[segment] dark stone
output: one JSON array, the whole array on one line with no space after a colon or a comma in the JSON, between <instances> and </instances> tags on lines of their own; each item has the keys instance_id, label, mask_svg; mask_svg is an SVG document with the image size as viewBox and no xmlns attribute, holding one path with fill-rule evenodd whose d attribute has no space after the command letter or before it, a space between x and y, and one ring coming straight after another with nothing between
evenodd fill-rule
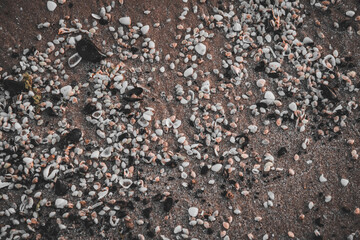
<instances>
[{"instance_id":1,"label":"dark stone","mask_svg":"<svg viewBox=\"0 0 360 240\"><path fill-rule=\"evenodd\" d=\"M152 207L151 207L144 209L142 212L143 216L148 219L149 217L150 219L150 214L152 210Z\"/></svg>"},{"instance_id":2,"label":"dark stone","mask_svg":"<svg viewBox=\"0 0 360 240\"><path fill-rule=\"evenodd\" d=\"M257 102L259 103L256 103L257 108L262 108L266 109L268 106L266 103L262 102Z\"/></svg>"},{"instance_id":3,"label":"dark stone","mask_svg":"<svg viewBox=\"0 0 360 240\"><path fill-rule=\"evenodd\" d=\"M134 54L139 51L139 49L133 46L133 47L130 48L130 51Z\"/></svg>"},{"instance_id":4,"label":"dark stone","mask_svg":"<svg viewBox=\"0 0 360 240\"><path fill-rule=\"evenodd\" d=\"M44 224L46 225L40 226L39 231L41 234L43 238L48 239L57 239L57 237L60 231L60 229L55 219L50 219Z\"/></svg>"},{"instance_id":5,"label":"dark stone","mask_svg":"<svg viewBox=\"0 0 360 240\"><path fill-rule=\"evenodd\" d=\"M279 73L275 72L271 72L267 74L270 78L279 78Z\"/></svg>"},{"instance_id":6,"label":"dark stone","mask_svg":"<svg viewBox=\"0 0 360 240\"><path fill-rule=\"evenodd\" d=\"M68 186L62 181L58 179L55 184L54 190L55 188L55 194L59 196L63 196L66 195L66 194L68 190Z\"/></svg>"},{"instance_id":7,"label":"dark stone","mask_svg":"<svg viewBox=\"0 0 360 240\"><path fill-rule=\"evenodd\" d=\"M172 198L170 197L169 197L165 199L164 204L164 210L165 212L169 212L173 206L173 202L174 202Z\"/></svg>"},{"instance_id":8,"label":"dark stone","mask_svg":"<svg viewBox=\"0 0 360 240\"><path fill-rule=\"evenodd\" d=\"M351 25L351 20L344 20L340 22L339 25L339 29L340 31L344 31L348 29L347 28Z\"/></svg>"},{"instance_id":9,"label":"dark stone","mask_svg":"<svg viewBox=\"0 0 360 240\"><path fill-rule=\"evenodd\" d=\"M141 101L144 99L140 98L136 98L124 97L123 99L128 102L134 102Z\"/></svg>"},{"instance_id":10,"label":"dark stone","mask_svg":"<svg viewBox=\"0 0 360 240\"><path fill-rule=\"evenodd\" d=\"M102 25L106 25L110 22L108 20L101 18L99 21L100 24Z\"/></svg>"},{"instance_id":11,"label":"dark stone","mask_svg":"<svg viewBox=\"0 0 360 240\"><path fill-rule=\"evenodd\" d=\"M347 206L342 206L341 209L344 213L351 213L351 209Z\"/></svg>"},{"instance_id":12,"label":"dark stone","mask_svg":"<svg viewBox=\"0 0 360 240\"><path fill-rule=\"evenodd\" d=\"M128 133L124 133L118 136L118 140L119 142L128 137Z\"/></svg>"},{"instance_id":13,"label":"dark stone","mask_svg":"<svg viewBox=\"0 0 360 240\"><path fill-rule=\"evenodd\" d=\"M11 57L14 58L18 58L19 56L19 54L15 52L12 52Z\"/></svg>"},{"instance_id":14,"label":"dark stone","mask_svg":"<svg viewBox=\"0 0 360 240\"><path fill-rule=\"evenodd\" d=\"M34 55L34 54L36 50L37 49L33 46L32 46L27 53L26 56Z\"/></svg>"},{"instance_id":15,"label":"dark stone","mask_svg":"<svg viewBox=\"0 0 360 240\"><path fill-rule=\"evenodd\" d=\"M103 59L106 58L106 55L101 52L95 45L95 44L90 41L90 40L86 38L82 38L76 45L76 49L78 53L84 60L89 61L95 63L99 62Z\"/></svg>"},{"instance_id":16,"label":"dark stone","mask_svg":"<svg viewBox=\"0 0 360 240\"><path fill-rule=\"evenodd\" d=\"M153 201L160 201L162 199L162 195L163 194L159 193L154 196L152 198Z\"/></svg>"},{"instance_id":17,"label":"dark stone","mask_svg":"<svg viewBox=\"0 0 360 240\"><path fill-rule=\"evenodd\" d=\"M278 150L277 155L279 157L280 157L286 154L287 153L287 149L284 147L282 147Z\"/></svg>"},{"instance_id":18,"label":"dark stone","mask_svg":"<svg viewBox=\"0 0 360 240\"><path fill-rule=\"evenodd\" d=\"M174 168L178 166L176 165L178 165L176 161L172 160L168 162L167 161L165 165L171 167L169 168Z\"/></svg>"},{"instance_id":19,"label":"dark stone","mask_svg":"<svg viewBox=\"0 0 360 240\"><path fill-rule=\"evenodd\" d=\"M13 96L21 93L21 92L26 90L23 82L19 82L12 80L4 80L3 83L4 89L8 91L9 91L10 95Z\"/></svg>"},{"instance_id":20,"label":"dark stone","mask_svg":"<svg viewBox=\"0 0 360 240\"><path fill-rule=\"evenodd\" d=\"M148 231L146 235L151 238L154 238L156 236L154 231Z\"/></svg>"},{"instance_id":21,"label":"dark stone","mask_svg":"<svg viewBox=\"0 0 360 240\"><path fill-rule=\"evenodd\" d=\"M320 218L316 218L314 221L314 222L317 226L322 227L324 226L322 219L319 217Z\"/></svg>"},{"instance_id":22,"label":"dark stone","mask_svg":"<svg viewBox=\"0 0 360 240\"><path fill-rule=\"evenodd\" d=\"M128 214L124 211L122 210L118 210L120 211L117 211L117 217L122 218L123 218Z\"/></svg>"},{"instance_id":23,"label":"dark stone","mask_svg":"<svg viewBox=\"0 0 360 240\"><path fill-rule=\"evenodd\" d=\"M58 116L53 109L54 108L48 107L44 110L44 114L45 113L49 116L54 117Z\"/></svg>"},{"instance_id":24,"label":"dark stone","mask_svg":"<svg viewBox=\"0 0 360 240\"><path fill-rule=\"evenodd\" d=\"M83 109L83 111L84 113L89 115L95 112L97 109L95 105L91 103L88 103L88 105L87 103Z\"/></svg>"},{"instance_id":25,"label":"dark stone","mask_svg":"<svg viewBox=\"0 0 360 240\"><path fill-rule=\"evenodd\" d=\"M135 94L136 96L140 96L142 94L143 90L144 89L140 87L136 87L132 89L127 92L127 95L131 96L131 95Z\"/></svg>"},{"instance_id":26,"label":"dark stone","mask_svg":"<svg viewBox=\"0 0 360 240\"><path fill-rule=\"evenodd\" d=\"M210 228L207 229L207 234L210 235L214 233L214 231Z\"/></svg>"},{"instance_id":27,"label":"dark stone","mask_svg":"<svg viewBox=\"0 0 360 240\"><path fill-rule=\"evenodd\" d=\"M202 175L206 175L208 173L209 169L206 165L202 167L200 171L201 176Z\"/></svg>"},{"instance_id":28,"label":"dark stone","mask_svg":"<svg viewBox=\"0 0 360 240\"><path fill-rule=\"evenodd\" d=\"M257 65L256 66L254 70L256 71L254 72L264 72L265 70L265 63L266 62L262 61Z\"/></svg>"},{"instance_id":29,"label":"dark stone","mask_svg":"<svg viewBox=\"0 0 360 240\"><path fill-rule=\"evenodd\" d=\"M79 142L82 135L82 133L80 129L76 128L72 130L66 135L66 142L69 144L75 144Z\"/></svg>"}]
</instances>

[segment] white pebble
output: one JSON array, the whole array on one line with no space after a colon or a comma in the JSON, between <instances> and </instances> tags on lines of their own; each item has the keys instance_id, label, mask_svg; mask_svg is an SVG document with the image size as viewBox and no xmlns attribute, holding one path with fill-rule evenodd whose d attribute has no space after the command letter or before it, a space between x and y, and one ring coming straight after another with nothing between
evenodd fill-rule
<instances>
[{"instance_id":1,"label":"white pebble","mask_svg":"<svg viewBox=\"0 0 360 240\"><path fill-rule=\"evenodd\" d=\"M347 179L341 179L341 185L345 187L349 184L349 180Z\"/></svg>"},{"instance_id":2,"label":"white pebble","mask_svg":"<svg viewBox=\"0 0 360 240\"><path fill-rule=\"evenodd\" d=\"M205 55L206 51L206 45L205 45L202 43L198 43L195 47L196 52L201 55Z\"/></svg>"},{"instance_id":3,"label":"white pebble","mask_svg":"<svg viewBox=\"0 0 360 240\"><path fill-rule=\"evenodd\" d=\"M303 40L303 44L309 44L313 43L313 40L311 38L307 37L306 36Z\"/></svg>"},{"instance_id":4,"label":"white pebble","mask_svg":"<svg viewBox=\"0 0 360 240\"><path fill-rule=\"evenodd\" d=\"M51 1L47 1L47 6L48 10L52 12L56 9L57 5L55 2Z\"/></svg>"},{"instance_id":5,"label":"white pebble","mask_svg":"<svg viewBox=\"0 0 360 240\"><path fill-rule=\"evenodd\" d=\"M198 208L194 207L190 207L188 210L189 215L193 217L196 217L198 214L198 210L199 212Z\"/></svg>"},{"instance_id":6,"label":"white pebble","mask_svg":"<svg viewBox=\"0 0 360 240\"><path fill-rule=\"evenodd\" d=\"M217 172L221 170L222 166L222 164L216 164L212 166L211 169L212 171Z\"/></svg>"},{"instance_id":7,"label":"white pebble","mask_svg":"<svg viewBox=\"0 0 360 240\"><path fill-rule=\"evenodd\" d=\"M270 100L275 100L275 98L274 94L270 91L266 91L264 97L265 99Z\"/></svg>"},{"instance_id":8,"label":"white pebble","mask_svg":"<svg viewBox=\"0 0 360 240\"><path fill-rule=\"evenodd\" d=\"M192 75L194 71L195 70L191 67L187 69L186 69L184 73L184 77L187 77Z\"/></svg>"},{"instance_id":9,"label":"white pebble","mask_svg":"<svg viewBox=\"0 0 360 240\"><path fill-rule=\"evenodd\" d=\"M68 201L64 199L60 198L56 199L55 203L55 207L58 208L64 208L68 203Z\"/></svg>"},{"instance_id":10,"label":"white pebble","mask_svg":"<svg viewBox=\"0 0 360 240\"><path fill-rule=\"evenodd\" d=\"M346 12L346 16L351 17L353 17L355 14L355 12L350 10Z\"/></svg>"},{"instance_id":11,"label":"white pebble","mask_svg":"<svg viewBox=\"0 0 360 240\"><path fill-rule=\"evenodd\" d=\"M297 106L296 103L293 102L289 104L289 109L294 112L297 110Z\"/></svg>"},{"instance_id":12,"label":"white pebble","mask_svg":"<svg viewBox=\"0 0 360 240\"><path fill-rule=\"evenodd\" d=\"M176 226L174 230L174 234L176 234L182 231L182 226L178 225L179 226Z\"/></svg>"},{"instance_id":13,"label":"white pebble","mask_svg":"<svg viewBox=\"0 0 360 240\"><path fill-rule=\"evenodd\" d=\"M256 84L258 85L256 86L260 88L265 86L266 82L266 80L264 79L259 79L260 80L257 80Z\"/></svg>"},{"instance_id":14,"label":"white pebble","mask_svg":"<svg viewBox=\"0 0 360 240\"><path fill-rule=\"evenodd\" d=\"M259 128L255 125L251 125L247 127L249 128L247 129L249 129L251 133L256 133L258 129Z\"/></svg>"},{"instance_id":15,"label":"white pebble","mask_svg":"<svg viewBox=\"0 0 360 240\"><path fill-rule=\"evenodd\" d=\"M119 22L124 25L131 25L131 18L129 17L123 17L119 19Z\"/></svg>"},{"instance_id":16,"label":"white pebble","mask_svg":"<svg viewBox=\"0 0 360 240\"><path fill-rule=\"evenodd\" d=\"M269 191L268 194L269 198L272 200L276 199L275 198L275 196L273 192Z\"/></svg>"},{"instance_id":17,"label":"white pebble","mask_svg":"<svg viewBox=\"0 0 360 240\"><path fill-rule=\"evenodd\" d=\"M69 85L65 86L60 89L60 91L63 95L64 98L67 99L75 93L72 91L72 87Z\"/></svg>"},{"instance_id":18,"label":"white pebble","mask_svg":"<svg viewBox=\"0 0 360 240\"><path fill-rule=\"evenodd\" d=\"M99 158L100 152L98 151L94 151L91 155L90 159L91 157L91 159L95 159Z\"/></svg>"},{"instance_id":19,"label":"white pebble","mask_svg":"<svg viewBox=\"0 0 360 240\"><path fill-rule=\"evenodd\" d=\"M272 70L276 70L281 67L281 64L278 62L271 62L270 64L269 62L269 66Z\"/></svg>"},{"instance_id":20,"label":"white pebble","mask_svg":"<svg viewBox=\"0 0 360 240\"><path fill-rule=\"evenodd\" d=\"M144 25L146 26L141 27L141 31L143 35L146 35L148 32L150 28L149 25Z\"/></svg>"},{"instance_id":21,"label":"white pebble","mask_svg":"<svg viewBox=\"0 0 360 240\"><path fill-rule=\"evenodd\" d=\"M319 181L322 183L326 182L327 180L322 173L320 177L319 176Z\"/></svg>"}]
</instances>

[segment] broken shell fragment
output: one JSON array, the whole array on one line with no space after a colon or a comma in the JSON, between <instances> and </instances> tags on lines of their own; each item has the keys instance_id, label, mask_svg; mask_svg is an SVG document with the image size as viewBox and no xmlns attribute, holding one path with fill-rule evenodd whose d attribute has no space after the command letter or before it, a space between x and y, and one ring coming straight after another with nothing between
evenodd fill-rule
<instances>
[{"instance_id":1,"label":"broken shell fragment","mask_svg":"<svg viewBox=\"0 0 360 240\"><path fill-rule=\"evenodd\" d=\"M132 180L128 179L120 179L119 183L123 188L128 189L132 184L133 183Z\"/></svg>"},{"instance_id":2,"label":"broken shell fragment","mask_svg":"<svg viewBox=\"0 0 360 240\"><path fill-rule=\"evenodd\" d=\"M72 68L76 66L81 62L82 58L79 54L80 53L76 53L72 55L68 60L68 64L70 68Z\"/></svg>"}]
</instances>

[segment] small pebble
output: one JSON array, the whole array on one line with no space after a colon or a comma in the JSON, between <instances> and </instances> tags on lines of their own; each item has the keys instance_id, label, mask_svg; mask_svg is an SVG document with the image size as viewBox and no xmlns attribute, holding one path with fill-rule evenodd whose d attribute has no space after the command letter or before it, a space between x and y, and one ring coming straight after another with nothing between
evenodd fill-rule
<instances>
[{"instance_id":1,"label":"small pebble","mask_svg":"<svg viewBox=\"0 0 360 240\"><path fill-rule=\"evenodd\" d=\"M206 45L205 45L202 43L198 43L195 47L196 52L201 55L205 55L206 51Z\"/></svg>"},{"instance_id":2,"label":"small pebble","mask_svg":"<svg viewBox=\"0 0 360 240\"><path fill-rule=\"evenodd\" d=\"M119 19L119 22L124 25L128 25L127 26L131 25L131 18L129 17L123 17Z\"/></svg>"},{"instance_id":3,"label":"small pebble","mask_svg":"<svg viewBox=\"0 0 360 240\"><path fill-rule=\"evenodd\" d=\"M355 14L355 12L351 10L350 10L346 12L346 16L351 17L353 17Z\"/></svg>"},{"instance_id":4,"label":"small pebble","mask_svg":"<svg viewBox=\"0 0 360 240\"><path fill-rule=\"evenodd\" d=\"M349 180L347 179L341 179L341 185L345 187L349 184Z\"/></svg>"},{"instance_id":5,"label":"small pebble","mask_svg":"<svg viewBox=\"0 0 360 240\"><path fill-rule=\"evenodd\" d=\"M289 104L289 109L294 112L297 110L297 106L296 103L293 102Z\"/></svg>"},{"instance_id":6,"label":"small pebble","mask_svg":"<svg viewBox=\"0 0 360 240\"><path fill-rule=\"evenodd\" d=\"M188 210L189 215L193 217L196 217L198 214L198 208L194 207L190 207Z\"/></svg>"},{"instance_id":7,"label":"small pebble","mask_svg":"<svg viewBox=\"0 0 360 240\"><path fill-rule=\"evenodd\" d=\"M143 35L146 35L148 32L150 28L149 25L144 25L146 26L141 27L141 31Z\"/></svg>"},{"instance_id":8,"label":"small pebble","mask_svg":"<svg viewBox=\"0 0 360 240\"><path fill-rule=\"evenodd\" d=\"M56 9L57 5L55 2L51 1L47 1L47 6L48 10L52 12Z\"/></svg>"},{"instance_id":9,"label":"small pebble","mask_svg":"<svg viewBox=\"0 0 360 240\"><path fill-rule=\"evenodd\" d=\"M319 181L322 183L326 182L327 180L322 173L320 177L319 176Z\"/></svg>"},{"instance_id":10,"label":"small pebble","mask_svg":"<svg viewBox=\"0 0 360 240\"><path fill-rule=\"evenodd\" d=\"M264 79L260 79L256 81L258 82L256 84L258 85L256 86L260 88L265 86L266 82L266 80Z\"/></svg>"},{"instance_id":11,"label":"small pebble","mask_svg":"<svg viewBox=\"0 0 360 240\"><path fill-rule=\"evenodd\" d=\"M212 171L217 172L221 170L222 166L222 164L216 164L212 166L211 169Z\"/></svg>"},{"instance_id":12,"label":"small pebble","mask_svg":"<svg viewBox=\"0 0 360 240\"><path fill-rule=\"evenodd\" d=\"M57 208L61 208L61 209L65 207L68 203L68 201L64 199L60 198L56 199L55 203L55 207Z\"/></svg>"}]
</instances>

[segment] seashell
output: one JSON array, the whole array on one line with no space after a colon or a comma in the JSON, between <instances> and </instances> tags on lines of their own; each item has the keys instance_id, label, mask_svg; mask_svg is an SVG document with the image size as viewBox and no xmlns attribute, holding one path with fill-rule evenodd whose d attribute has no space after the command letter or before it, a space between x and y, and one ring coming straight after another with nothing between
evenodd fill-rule
<instances>
[{"instance_id":1,"label":"seashell","mask_svg":"<svg viewBox=\"0 0 360 240\"><path fill-rule=\"evenodd\" d=\"M100 157L107 158L109 158L111 155L113 151L113 147L111 146L109 147L108 147L101 152Z\"/></svg>"},{"instance_id":2,"label":"seashell","mask_svg":"<svg viewBox=\"0 0 360 240\"><path fill-rule=\"evenodd\" d=\"M8 182L1 182L0 180L0 189L3 188L7 187L12 184Z\"/></svg>"},{"instance_id":3,"label":"seashell","mask_svg":"<svg viewBox=\"0 0 360 240\"><path fill-rule=\"evenodd\" d=\"M104 111L100 110L97 110L99 111L94 111L96 112L92 113L92 117L96 119L98 119L102 116L102 112Z\"/></svg>"},{"instance_id":4,"label":"seashell","mask_svg":"<svg viewBox=\"0 0 360 240\"><path fill-rule=\"evenodd\" d=\"M330 69L334 69L332 68L336 65L336 61L334 56L329 54L330 55L325 56L322 62L322 63L324 67ZM330 65L328 64L326 63L330 63Z\"/></svg>"},{"instance_id":5,"label":"seashell","mask_svg":"<svg viewBox=\"0 0 360 240\"><path fill-rule=\"evenodd\" d=\"M43 176L45 180L50 180L54 178L55 176L59 171L58 169L54 169L50 174L50 168L53 167L53 163L52 165L48 165L43 171Z\"/></svg>"},{"instance_id":6,"label":"seashell","mask_svg":"<svg viewBox=\"0 0 360 240\"><path fill-rule=\"evenodd\" d=\"M107 186L106 188L98 193L98 200L102 199L103 198L108 194L109 190L109 189Z\"/></svg>"},{"instance_id":7,"label":"seashell","mask_svg":"<svg viewBox=\"0 0 360 240\"><path fill-rule=\"evenodd\" d=\"M128 189L133 183L133 181L129 179L120 179L119 183L123 188Z\"/></svg>"},{"instance_id":8,"label":"seashell","mask_svg":"<svg viewBox=\"0 0 360 240\"><path fill-rule=\"evenodd\" d=\"M78 53L76 53L72 55L68 60L68 64L70 68L72 68L76 66L81 62L82 58Z\"/></svg>"}]
</instances>

